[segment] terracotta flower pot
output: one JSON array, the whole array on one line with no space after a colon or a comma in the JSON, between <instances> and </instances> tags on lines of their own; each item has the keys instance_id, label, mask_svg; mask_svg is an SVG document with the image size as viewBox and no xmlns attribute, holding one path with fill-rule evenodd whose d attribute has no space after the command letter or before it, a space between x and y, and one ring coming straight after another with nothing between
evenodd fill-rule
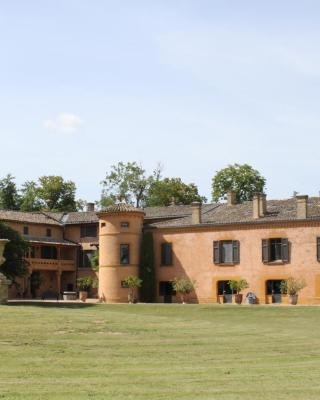
<instances>
[{"instance_id":1,"label":"terracotta flower pot","mask_svg":"<svg viewBox=\"0 0 320 400\"><path fill-rule=\"evenodd\" d=\"M292 305L296 305L298 301L298 295L290 295L288 296L289 300L289 303Z\"/></svg>"},{"instance_id":2,"label":"terracotta flower pot","mask_svg":"<svg viewBox=\"0 0 320 400\"><path fill-rule=\"evenodd\" d=\"M79 291L79 297L80 301L85 302L86 302L88 296L88 292L86 291Z\"/></svg>"},{"instance_id":3,"label":"terracotta flower pot","mask_svg":"<svg viewBox=\"0 0 320 400\"><path fill-rule=\"evenodd\" d=\"M236 304L241 304L243 299L243 294L235 294L235 300Z\"/></svg>"}]
</instances>

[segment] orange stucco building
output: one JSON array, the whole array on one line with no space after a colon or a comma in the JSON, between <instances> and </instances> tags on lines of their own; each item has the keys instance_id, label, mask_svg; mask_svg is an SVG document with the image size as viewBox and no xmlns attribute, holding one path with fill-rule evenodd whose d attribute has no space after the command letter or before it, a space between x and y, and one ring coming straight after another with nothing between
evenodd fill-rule
<instances>
[{"instance_id":1,"label":"orange stucco building","mask_svg":"<svg viewBox=\"0 0 320 400\"><path fill-rule=\"evenodd\" d=\"M36 293L37 297L44 297L48 291L60 295L65 291L76 290L76 277L99 274L99 291L91 294L107 302L123 302L127 300L128 290L122 282L128 275L139 275L140 252L143 232L152 232L154 244L154 260L156 279L156 299L160 302L178 301L170 282L176 277L186 277L196 281L196 292L189 296L189 301L202 303L233 302L228 280L245 278L250 286L243 293L254 292L259 303L287 302L286 296L280 294L280 282L290 277L304 278L307 285L299 294L299 302L305 304L320 304L320 198L300 196L284 200L266 200L265 194L257 194L253 200L237 205L231 192L226 203L212 204L172 205L168 207L138 209L121 203L96 212L91 204L86 212L61 213L0 211L0 220L7 223L23 235L30 244L30 250L26 256L29 262L29 275L19 281L19 285L11 286L10 297L31 297L30 280L36 271L41 277L41 284ZM100 267L97 274L90 265L90 256L99 248Z\"/></svg>"}]
</instances>

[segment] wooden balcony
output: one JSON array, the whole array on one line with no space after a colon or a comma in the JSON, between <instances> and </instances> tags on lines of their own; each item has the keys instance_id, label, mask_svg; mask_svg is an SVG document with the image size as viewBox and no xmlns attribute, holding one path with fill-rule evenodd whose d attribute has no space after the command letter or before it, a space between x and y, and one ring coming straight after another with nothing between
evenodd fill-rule
<instances>
[{"instance_id":1,"label":"wooden balcony","mask_svg":"<svg viewBox=\"0 0 320 400\"><path fill-rule=\"evenodd\" d=\"M58 271L58 270L62 272L65 271L75 271L76 267L75 262L74 260L53 259L37 258L26 258L29 263L32 270L39 270Z\"/></svg>"}]
</instances>

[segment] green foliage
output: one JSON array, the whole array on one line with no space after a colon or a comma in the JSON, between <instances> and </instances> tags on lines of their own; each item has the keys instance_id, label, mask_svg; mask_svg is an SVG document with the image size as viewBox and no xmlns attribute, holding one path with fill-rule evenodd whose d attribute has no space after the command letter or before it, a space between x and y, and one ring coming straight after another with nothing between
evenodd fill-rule
<instances>
[{"instance_id":1,"label":"green foliage","mask_svg":"<svg viewBox=\"0 0 320 400\"><path fill-rule=\"evenodd\" d=\"M99 249L95 250L93 255L91 256L90 260L91 266L94 271L98 271L99 267L99 250L97 250Z\"/></svg>"},{"instance_id":2,"label":"green foliage","mask_svg":"<svg viewBox=\"0 0 320 400\"><path fill-rule=\"evenodd\" d=\"M120 161L117 165L112 165L109 173L107 173L103 183L103 189L101 201L101 205L105 207L106 206L118 202L124 202L128 204L132 204L138 207L142 206L144 203L151 183L155 178L155 177L160 175L160 167L154 171L153 176L146 176L145 171L142 167L135 162L124 163Z\"/></svg>"},{"instance_id":3,"label":"green foliage","mask_svg":"<svg viewBox=\"0 0 320 400\"><path fill-rule=\"evenodd\" d=\"M164 178L166 179L154 181L150 187L149 193L146 199L146 205L151 207L156 206L169 206L173 200L177 204L183 204L188 205L195 201L202 202L206 202L206 198L199 195L197 186L193 183L189 184L185 184L180 178Z\"/></svg>"},{"instance_id":4,"label":"green foliage","mask_svg":"<svg viewBox=\"0 0 320 400\"><path fill-rule=\"evenodd\" d=\"M0 209L11 210L18 210L20 206L20 198L17 189L15 181L15 178L10 174L9 173L6 177L0 180Z\"/></svg>"},{"instance_id":5,"label":"green foliage","mask_svg":"<svg viewBox=\"0 0 320 400\"><path fill-rule=\"evenodd\" d=\"M93 288L97 287L98 283L97 279L90 276L85 276L77 279L77 284L80 291L88 291L92 288Z\"/></svg>"},{"instance_id":6,"label":"green foliage","mask_svg":"<svg viewBox=\"0 0 320 400\"><path fill-rule=\"evenodd\" d=\"M187 278L173 278L175 279L171 282L173 288L176 292L180 294L181 302L184 303L185 301L185 295L192 293L195 290L196 282L191 280Z\"/></svg>"},{"instance_id":7,"label":"green foliage","mask_svg":"<svg viewBox=\"0 0 320 400\"><path fill-rule=\"evenodd\" d=\"M125 285L129 288L140 288L142 284L142 279L136 276L128 276L128 277L124 279L124 281Z\"/></svg>"},{"instance_id":8,"label":"green foliage","mask_svg":"<svg viewBox=\"0 0 320 400\"><path fill-rule=\"evenodd\" d=\"M216 202L220 200L226 200L228 191L234 191L238 203L240 203L252 199L255 192L262 192L265 186L266 180L259 172L247 164L239 165L241 164L234 164L222 169L216 173L212 180L212 201Z\"/></svg>"},{"instance_id":9,"label":"green foliage","mask_svg":"<svg viewBox=\"0 0 320 400\"><path fill-rule=\"evenodd\" d=\"M74 182L70 181L66 181L60 176L43 176L39 178L39 183L37 187L37 193L41 203L41 208L45 210L56 211L62 211L66 212L71 211L76 211L76 204L75 197L76 187Z\"/></svg>"},{"instance_id":10,"label":"green foliage","mask_svg":"<svg viewBox=\"0 0 320 400\"><path fill-rule=\"evenodd\" d=\"M244 279L239 279L241 280L231 280L228 282L230 286L231 290L237 294L239 294L245 289L249 287L249 286L248 282Z\"/></svg>"},{"instance_id":11,"label":"green foliage","mask_svg":"<svg viewBox=\"0 0 320 400\"><path fill-rule=\"evenodd\" d=\"M152 232L145 232L142 237L141 252L140 271L139 276L143 281L143 285L140 291L141 301L146 302L155 302L156 282L155 276L154 255L154 247L153 236Z\"/></svg>"},{"instance_id":12,"label":"green foliage","mask_svg":"<svg viewBox=\"0 0 320 400\"><path fill-rule=\"evenodd\" d=\"M20 192L21 190L21 199L20 210L23 211L39 211L41 208L41 202L38 196L37 186L35 182L33 181L26 181L22 186Z\"/></svg>"},{"instance_id":13,"label":"green foliage","mask_svg":"<svg viewBox=\"0 0 320 400\"><path fill-rule=\"evenodd\" d=\"M302 278L298 278L290 277L286 280L281 281L281 291L283 294L287 294L291 296L296 295L304 288L306 287L306 283L304 279Z\"/></svg>"},{"instance_id":14,"label":"green foliage","mask_svg":"<svg viewBox=\"0 0 320 400\"><path fill-rule=\"evenodd\" d=\"M14 282L16 277L23 276L27 273L28 269L28 265L24 257L24 256L28 249L28 245L17 232L8 226L0 222L0 238L8 239L11 241L6 244L4 251L4 256L6 260L2 266L0 266L0 271L5 274L8 278Z\"/></svg>"}]
</instances>

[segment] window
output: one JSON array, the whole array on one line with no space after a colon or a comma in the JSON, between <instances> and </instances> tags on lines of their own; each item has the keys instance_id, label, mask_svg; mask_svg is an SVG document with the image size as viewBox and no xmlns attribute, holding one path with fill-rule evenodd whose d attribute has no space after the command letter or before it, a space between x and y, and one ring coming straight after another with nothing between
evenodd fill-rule
<instances>
[{"instance_id":1,"label":"window","mask_svg":"<svg viewBox=\"0 0 320 400\"><path fill-rule=\"evenodd\" d=\"M161 246L161 265L165 266L169 266L172 265L172 244L170 243L162 243Z\"/></svg>"},{"instance_id":2,"label":"window","mask_svg":"<svg viewBox=\"0 0 320 400\"><path fill-rule=\"evenodd\" d=\"M29 227L28 226L24 226L23 229L23 233L24 235L28 235L29 233Z\"/></svg>"},{"instance_id":3,"label":"window","mask_svg":"<svg viewBox=\"0 0 320 400\"><path fill-rule=\"evenodd\" d=\"M167 296L176 295L176 293L172 286L172 283L169 281L160 281L159 284L159 295L162 296Z\"/></svg>"},{"instance_id":4,"label":"window","mask_svg":"<svg viewBox=\"0 0 320 400\"><path fill-rule=\"evenodd\" d=\"M34 246L30 246L29 251L30 258L35 258L35 248Z\"/></svg>"},{"instance_id":5,"label":"window","mask_svg":"<svg viewBox=\"0 0 320 400\"><path fill-rule=\"evenodd\" d=\"M52 233L50 228L47 228L46 231L46 235L47 237L51 237Z\"/></svg>"},{"instance_id":6,"label":"window","mask_svg":"<svg viewBox=\"0 0 320 400\"><path fill-rule=\"evenodd\" d=\"M240 242L236 240L228 240L224 241L214 241L213 246L213 251L214 257L213 255L213 260L215 264L222 264L231 265L236 264L240 262Z\"/></svg>"},{"instance_id":7,"label":"window","mask_svg":"<svg viewBox=\"0 0 320 400\"><path fill-rule=\"evenodd\" d=\"M121 222L121 227L124 228L129 228L129 222Z\"/></svg>"},{"instance_id":8,"label":"window","mask_svg":"<svg viewBox=\"0 0 320 400\"><path fill-rule=\"evenodd\" d=\"M81 268L92 268L91 259L93 256L95 252L94 250L86 250L82 251L81 249L80 253L79 266Z\"/></svg>"},{"instance_id":9,"label":"window","mask_svg":"<svg viewBox=\"0 0 320 400\"><path fill-rule=\"evenodd\" d=\"M266 281L266 294L268 295L272 295L272 303L280 303L282 302L281 285L282 280L270 280Z\"/></svg>"},{"instance_id":10,"label":"window","mask_svg":"<svg viewBox=\"0 0 320 400\"><path fill-rule=\"evenodd\" d=\"M218 295L231 294L232 294L232 291L229 284L229 281L218 281Z\"/></svg>"},{"instance_id":11,"label":"window","mask_svg":"<svg viewBox=\"0 0 320 400\"><path fill-rule=\"evenodd\" d=\"M42 246L41 249L41 258L46 259L57 259L57 248L53 246Z\"/></svg>"},{"instance_id":12,"label":"window","mask_svg":"<svg viewBox=\"0 0 320 400\"><path fill-rule=\"evenodd\" d=\"M317 237L317 261L319 261L320 263L320 237Z\"/></svg>"},{"instance_id":13,"label":"window","mask_svg":"<svg viewBox=\"0 0 320 400\"><path fill-rule=\"evenodd\" d=\"M219 296L223 296L223 303L232 303L232 296L233 294L229 284L229 281L218 281L217 285L218 293Z\"/></svg>"},{"instance_id":14,"label":"window","mask_svg":"<svg viewBox=\"0 0 320 400\"><path fill-rule=\"evenodd\" d=\"M129 264L129 245L127 244L120 244L120 264L125 265Z\"/></svg>"},{"instance_id":15,"label":"window","mask_svg":"<svg viewBox=\"0 0 320 400\"><path fill-rule=\"evenodd\" d=\"M101 226L101 228L105 227L106 225L105 221L104 223L103 221L100 226Z\"/></svg>"},{"instance_id":16,"label":"window","mask_svg":"<svg viewBox=\"0 0 320 400\"><path fill-rule=\"evenodd\" d=\"M262 260L264 263L275 262L289 262L289 244L287 238L274 238L270 239L262 239Z\"/></svg>"},{"instance_id":17,"label":"window","mask_svg":"<svg viewBox=\"0 0 320 400\"><path fill-rule=\"evenodd\" d=\"M81 227L80 236L83 237L96 237L97 235L97 227L95 224L91 224L89 225L82 225Z\"/></svg>"}]
</instances>

